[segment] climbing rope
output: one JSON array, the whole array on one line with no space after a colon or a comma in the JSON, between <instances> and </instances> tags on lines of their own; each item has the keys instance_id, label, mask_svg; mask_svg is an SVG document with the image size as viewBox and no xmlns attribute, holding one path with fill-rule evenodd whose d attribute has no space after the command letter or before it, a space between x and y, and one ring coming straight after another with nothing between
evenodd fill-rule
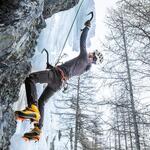
<instances>
[{"instance_id":1,"label":"climbing rope","mask_svg":"<svg viewBox=\"0 0 150 150\"><path fill-rule=\"evenodd\" d=\"M59 60L61 56L67 41L71 31L75 22L81 7L84 1L85 0L81 0L83 1L81 2L79 7L75 16L72 24L66 38L62 48L59 55L57 61L56 59L55 67L59 62Z\"/></svg>"}]
</instances>

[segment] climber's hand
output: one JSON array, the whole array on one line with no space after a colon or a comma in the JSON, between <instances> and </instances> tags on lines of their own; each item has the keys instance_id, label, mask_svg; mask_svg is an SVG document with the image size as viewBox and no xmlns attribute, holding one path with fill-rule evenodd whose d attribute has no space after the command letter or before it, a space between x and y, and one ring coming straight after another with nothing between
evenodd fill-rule
<instances>
[{"instance_id":1,"label":"climber's hand","mask_svg":"<svg viewBox=\"0 0 150 150\"><path fill-rule=\"evenodd\" d=\"M47 69L53 69L54 67L48 63L47 64L46 70Z\"/></svg>"},{"instance_id":2,"label":"climber's hand","mask_svg":"<svg viewBox=\"0 0 150 150\"><path fill-rule=\"evenodd\" d=\"M91 27L91 23L90 20L87 21L83 24L88 27Z\"/></svg>"}]
</instances>

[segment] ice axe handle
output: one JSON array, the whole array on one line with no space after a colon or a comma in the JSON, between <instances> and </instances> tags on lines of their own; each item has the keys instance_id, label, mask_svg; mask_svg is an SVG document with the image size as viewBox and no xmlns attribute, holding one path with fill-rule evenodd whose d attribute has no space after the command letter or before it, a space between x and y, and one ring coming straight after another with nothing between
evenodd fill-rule
<instances>
[{"instance_id":1,"label":"ice axe handle","mask_svg":"<svg viewBox=\"0 0 150 150\"><path fill-rule=\"evenodd\" d=\"M47 55L47 58L46 69L52 69L53 67L54 66L50 65L49 60L49 55L48 51L44 48L41 53L43 53L45 51Z\"/></svg>"}]
</instances>

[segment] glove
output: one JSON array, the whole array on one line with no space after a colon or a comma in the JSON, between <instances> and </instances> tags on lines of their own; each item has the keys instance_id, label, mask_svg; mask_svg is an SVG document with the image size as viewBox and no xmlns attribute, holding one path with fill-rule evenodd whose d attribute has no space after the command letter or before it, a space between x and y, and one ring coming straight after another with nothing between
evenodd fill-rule
<instances>
[{"instance_id":1,"label":"glove","mask_svg":"<svg viewBox=\"0 0 150 150\"><path fill-rule=\"evenodd\" d=\"M88 27L92 27L91 26L90 20L87 21L83 24Z\"/></svg>"}]
</instances>

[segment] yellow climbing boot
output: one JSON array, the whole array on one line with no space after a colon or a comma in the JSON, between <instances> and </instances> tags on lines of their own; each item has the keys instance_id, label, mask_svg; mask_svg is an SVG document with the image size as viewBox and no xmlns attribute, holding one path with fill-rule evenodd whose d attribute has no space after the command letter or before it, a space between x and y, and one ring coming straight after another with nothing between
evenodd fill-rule
<instances>
[{"instance_id":1,"label":"yellow climbing boot","mask_svg":"<svg viewBox=\"0 0 150 150\"><path fill-rule=\"evenodd\" d=\"M29 119L34 122L37 122L38 123L40 118L40 114L37 106L33 104L32 103L31 107L25 107L27 108L21 111L16 111L15 114L17 120L22 120Z\"/></svg>"},{"instance_id":2,"label":"yellow climbing boot","mask_svg":"<svg viewBox=\"0 0 150 150\"><path fill-rule=\"evenodd\" d=\"M39 141L41 132L41 129L40 128L36 126L33 130L29 132L24 134L23 138L25 141L32 140Z\"/></svg>"}]
</instances>

